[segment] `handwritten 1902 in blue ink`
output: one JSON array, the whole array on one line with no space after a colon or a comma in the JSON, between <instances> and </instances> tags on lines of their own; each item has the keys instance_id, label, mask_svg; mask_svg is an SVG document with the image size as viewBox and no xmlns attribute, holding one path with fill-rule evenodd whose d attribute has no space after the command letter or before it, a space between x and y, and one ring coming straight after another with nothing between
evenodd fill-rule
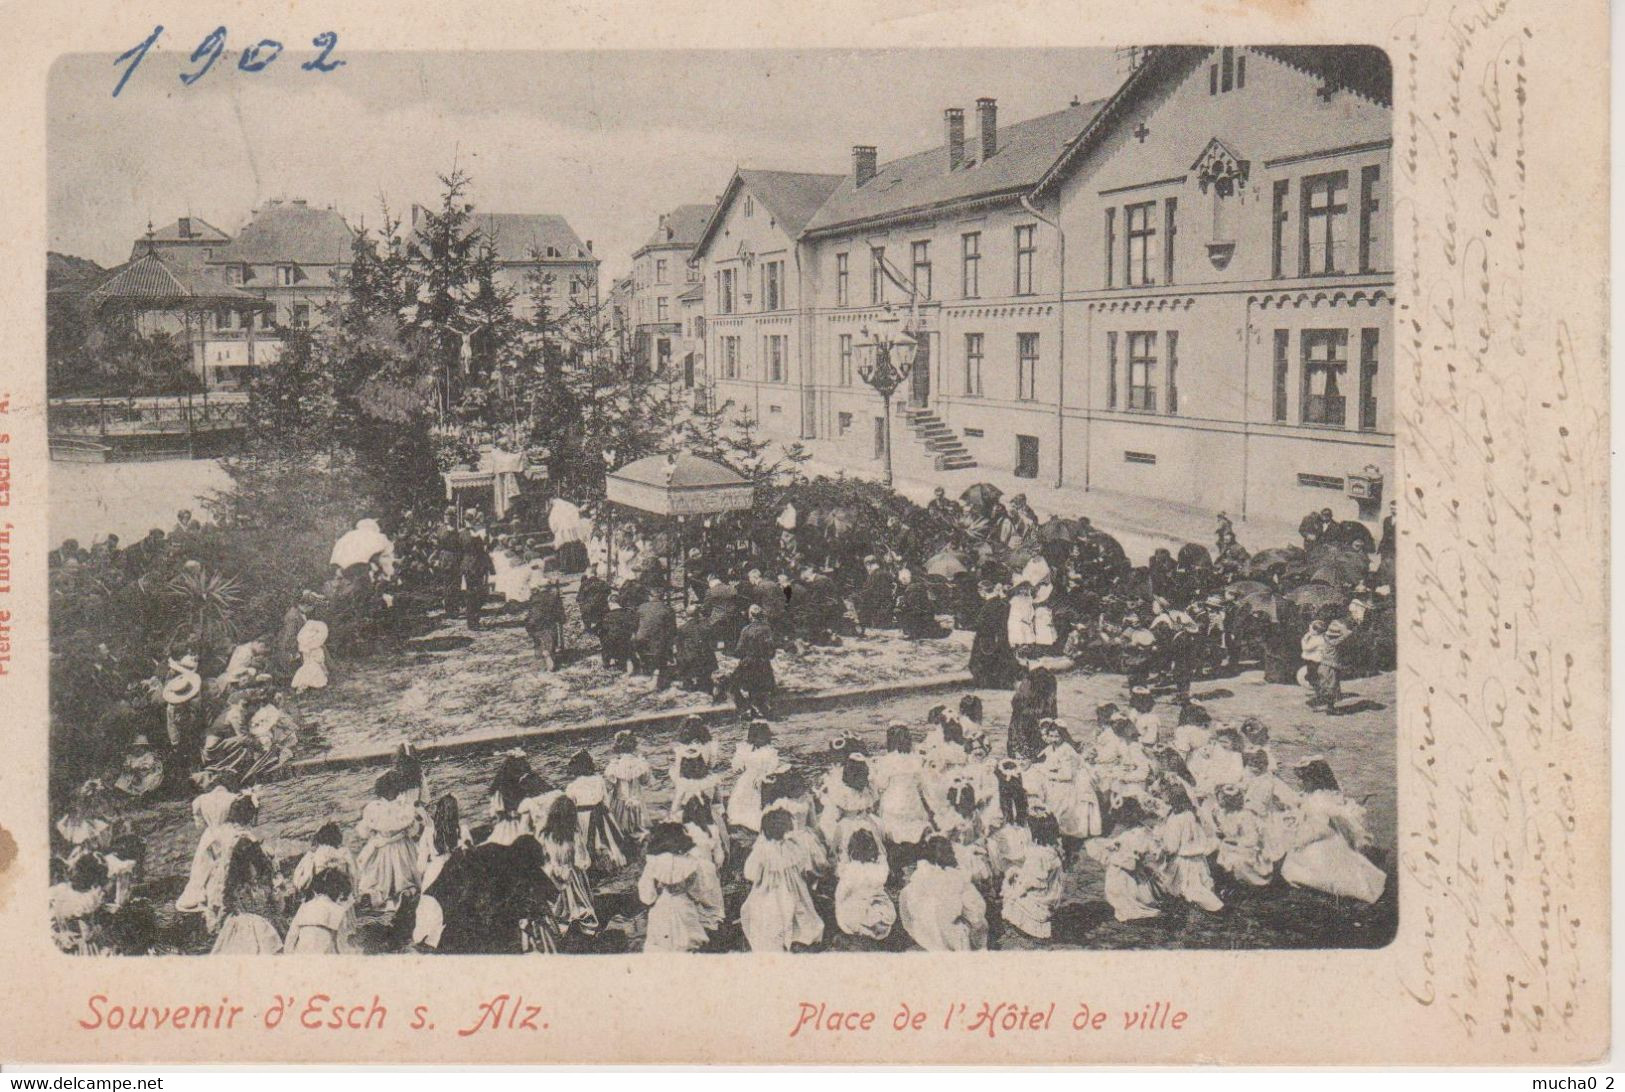
<instances>
[{"instance_id":1,"label":"handwritten 1902 in blue ink","mask_svg":"<svg viewBox=\"0 0 1625 1092\"><path fill-rule=\"evenodd\" d=\"M187 86L194 84L210 71L226 50L227 28L222 24L206 35L190 53L190 62L198 67L179 76L180 81ZM237 61L237 70L253 73L264 71L284 50L281 42L266 38L242 49ZM118 96L148 53L163 35L165 28L160 23L148 37L115 59L115 66L127 65L112 92L113 98ZM339 38L334 31L324 31L313 38L311 44L320 51L315 58L300 65L301 71L327 73L345 65L346 61L331 58Z\"/></svg>"}]
</instances>

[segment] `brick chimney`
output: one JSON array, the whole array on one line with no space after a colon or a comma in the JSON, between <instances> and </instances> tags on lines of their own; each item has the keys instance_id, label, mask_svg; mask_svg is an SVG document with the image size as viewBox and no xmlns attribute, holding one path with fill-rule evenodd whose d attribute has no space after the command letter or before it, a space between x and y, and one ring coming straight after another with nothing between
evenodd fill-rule
<instances>
[{"instance_id":1,"label":"brick chimney","mask_svg":"<svg viewBox=\"0 0 1625 1092\"><path fill-rule=\"evenodd\" d=\"M948 166L950 172L963 166L965 161L965 130L964 111L959 108L947 108L944 112Z\"/></svg>"},{"instance_id":2,"label":"brick chimney","mask_svg":"<svg viewBox=\"0 0 1625 1092\"><path fill-rule=\"evenodd\" d=\"M980 134L980 159L985 162L997 152L997 123L996 100L992 98L979 98L976 103Z\"/></svg>"},{"instance_id":3,"label":"brick chimney","mask_svg":"<svg viewBox=\"0 0 1625 1092\"><path fill-rule=\"evenodd\" d=\"M191 219L183 216L179 218L178 225L178 233L181 238L188 238L192 237Z\"/></svg>"},{"instance_id":4,"label":"brick chimney","mask_svg":"<svg viewBox=\"0 0 1625 1092\"><path fill-rule=\"evenodd\" d=\"M861 146L854 146L852 150L853 164L853 175L855 186L861 187L875 176L877 168L877 148L873 146Z\"/></svg>"}]
</instances>

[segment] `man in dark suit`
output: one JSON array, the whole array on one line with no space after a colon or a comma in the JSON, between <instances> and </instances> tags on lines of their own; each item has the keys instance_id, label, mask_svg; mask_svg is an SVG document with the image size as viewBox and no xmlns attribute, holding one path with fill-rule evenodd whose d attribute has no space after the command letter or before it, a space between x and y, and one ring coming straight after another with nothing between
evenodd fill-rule
<instances>
[{"instance_id":1,"label":"man in dark suit","mask_svg":"<svg viewBox=\"0 0 1625 1092\"><path fill-rule=\"evenodd\" d=\"M638 624L634 639L635 660L638 670L646 674L655 674L657 681L657 689L663 689L670 684L669 672L676 627L676 615L662 591L653 595L638 608Z\"/></svg>"},{"instance_id":2,"label":"man in dark suit","mask_svg":"<svg viewBox=\"0 0 1625 1092\"><path fill-rule=\"evenodd\" d=\"M855 599L855 605L860 626L866 628L883 628L892 626L896 592L895 583L890 573L885 570L874 555L869 555L864 560L867 575Z\"/></svg>"},{"instance_id":3,"label":"man in dark suit","mask_svg":"<svg viewBox=\"0 0 1625 1092\"><path fill-rule=\"evenodd\" d=\"M771 718L772 703L776 692L776 680L772 665L777 646L773 630L765 621L760 606L752 604L748 612L748 624L741 630L735 651L738 661L730 686L736 706L743 715Z\"/></svg>"},{"instance_id":4,"label":"man in dark suit","mask_svg":"<svg viewBox=\"0 0 1625 1092\"><path fill-rule=\"evenodd\" d=\"M688 607L684 620L675 633L673 675L682 689L714 695L717 689L714 677L718 666L714 638L699 604Z\"/></svg>"}]
</instances>

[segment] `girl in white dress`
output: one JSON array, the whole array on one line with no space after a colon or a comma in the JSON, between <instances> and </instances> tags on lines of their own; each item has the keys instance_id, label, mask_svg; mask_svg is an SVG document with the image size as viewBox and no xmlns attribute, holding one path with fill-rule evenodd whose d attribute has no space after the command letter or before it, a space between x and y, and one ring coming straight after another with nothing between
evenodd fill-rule
<instances>
[{"instance_id":1,"label":"girl in white dress","mask_svg":"<svg viewBox=\"0 0 1625 1092\"><path fill-rule=\"evenodd\" d=\"M106 903L111 879L103 858L96 853L85 853L77 858L70 867L68 879L52 886L48 893L52 935L58 949L68 954L85 955L100 955L103 947L99 915Z\"/></svg>"},{"instance_id":2,"label":"girl in white dress","mask_svg":"<svg viewBox=\"0 0 1625 1092\"><path fill-rule=\"evenodd\" d=\"M375 786L375 799L367 803L357 824L357 832L365 842L357 856L357 894L376 908L394 911L404 894L418 890L416 838L421 824L415 786L402 786L395 771L391 770L380 776Z\"/></svg>"},{"instance_id":3,"label":"girl in white dress","mask_svg":"<svg viewBox=\"0 0 1625 1092\"><path fill-rule=\"evenodd\" d=\"M1102 815L1094 771L1082 757L1067 731L1064 722L1047 718L1040 722L1040 731L1045 745L1038 762L1040 798L1058 824L1068 860L1075 852L1075 845L1085 839L1099 836L1102 831Z\"/></svg>"},{"instance_id":4,"label":"girl in white dress","mask_svg":"<svg viewBox=\"0 0 1625 1092\"><path fill-rule=\"evenodd\" d=\"M977 886L987 885L993 878L981 818L980 803L970 780L962 776L955 779L947 794L947 809L937 817L937 832L949 841L953 849L957 867Z\"/></svg>"},{"instance_id":5,"label":"girl in white dress","mask_svg":"<svg viewBox=\"0 0 1625 1092\"><path fill-rule=\"evenodd\" d=\"M680 743L677 748L677 757L672 770L673 794L668 818L672 821L682 821L684 810L690 801L698 800L711 812L713 828L718 831L724 850L732 852L726 833L726 818L720 796L721 775L713 772L713 768L704 755L703 747L694 743L684 744Z\"/></svg>"},{"instance_id":6,"label":"girl in white dress","mask_svg":"<svg viewBox=\"0 0 1625 1092\"><path fill-rule=\"evenodd\" d=\"M756 718L748 725L746 738L739 743L732 762L732 770L739 777L728 800L727 819L729 824L754 832L759 830L762 807L761 786L764 779L778 767L780 760L778 750L774 745L771 728L767 721Z\"/></svg>"},{"instance_id":7,"label":"girl in white dress","mask_svg":"<svg viewBox=\"0 0 1625 1092\"><path fill-rule=\"evenodd\" d=\"M834 847L836 863L843 860L852 834L859 829L870 831L877 843L885 836L877 812L879 797L870 781L868 758L860 753L851 753L844 762L841 780L830 786L823 802L824 807L819 819L819 826L825 845Z\"/></svg>"},{"instance_id":8,"label":"girl in white dress","mask_svg":"<svg viewBox=\"0 0 1625 1092\"><path fill-rule=\"evenodd\" d=\"M724 896L720 875L728 857L723 843L727 840L726 830L719 830L714 824L711 811L702 800L691 799L684 809L682 827L694 846L690 852L696 864L696 879L691 892L700 911L701 924L708 933L715 930L723 921L725 914Z\"/></svg>"},{"instance_id":9,"label":"girl in white dress","mask_svg":"<svg viewBox=\"0 0 1625 1092\"><path fill-rule=\"evenodd\" d=\"M646 862L638 883L638 896L649 908L644 952L693 952L708 941L705 911L695 891L702 880L693 842L681 824L662 821L651 829L646 851Z\"/></svg>"},{"instance_id":10,"label":"girl in white dress","mask_svg":"<svg viewBox=\"0 0 1625 1092\"><path fill-rule=\"evenodd\" d=\"M1085 851L1105 868L1103 893L1118 922L1127 922L1160 915L1160 892L1156 878L1161 873L1164 851L1147 824L1148 816L1138 797L1127 797L1115 808L1113 834L1086 842Z\"/></svg>"},{"instance_id":11,"label":"girl in white dress","mask_svg":"<svg viewBox=\"0 0 1625 1092\"><path fill-rule=\"evenodd\" d=\"M909 729L904 723L893 721L887 732L887 750L871 763L871 779L878 794L878 813L890 863L898 871L918 857L918 846L931 828L931 815L925 793L923 760L914 750Z\"/></svg>"},{"instance_id":12,"label":"girl in white dress","mask_svg":"<svg viewBox=\"0 0 1625 1092\"><path fill-rule=\"evenodd\" d=\"M348 878L353 888L356 877L356 865L352 854L344 848L342 831L337 823L328 822L318 829L312 840L311 848L301 857L292 874L291 885L295 898L301 900L308 895L313 879L322 871L335 868Z\"/></svg>"},{"instance_id":13,"label":"girl in white dress","mask_svg":"<svg viewBox=\"0 0 1625 1092\"><path fill-rule=\"evenodd\" d=\"M1063 868L1060 853L1060 829L1055 818L1040 807L1029 813L1030 845L1018 864L1005 874L1001 888L1001 916L1006 923L1033 939L1051 939L1053 915L1062 898L1063 886Z\"/></svg>"},{"instance_id":14,"label":"girl in white dress","mask_svg":"<svg viewBox=\"0 0 1625 1092\"><path fill-rule=\"evenodd\" d=\"M1241 783L1245 778L1242 755L1244 746L1241 734L1234 727L1222 727L1215 731L1210 739L1189 754L1186 764L1199 795L1211 795L1220 785Z\"/></svg>"},{"instance_id":15,"label":"girl in white dress","mask_svg":"<svg viewBox=\"0 0 1625 1092\"><path fill-rule=\"evenodd\" d=\"M1214 890L1210 859L1219 847L1215 834L1201 823L1189 796L1182 787L1170 781L1163 781L1162 793L1170 812L1157 824L1156 834L1165 854L1162 886L1171 895L1182 899L1210 913L1221 911L1225 906Z\"/></svg>"},{"instance_id":16,"label":"girl in white dress","mask_svg":"<svg viewBox=\"0 0 1625 1092\"><path fill-rule=\"evenodd\" d=\"M940 835L931 835L922 846L921 858L899 896L899 919L905 931L914 942L927 951L960 951L986 949L988 931L985 900L966 875L957 867L952 845Z\"/></svg>"},{"instance_id":17,"label":"girl in white dress","mask_svg":"<svg viewBox=\"0 0 1625 1092\"><path fill-rule=\"evenodd\" d=\"M886 888L889 873L879 846L870 831L858 830L852 835L845 859L838 867L835 906L837 925L844 933L877 941L886 939L890 935L897 916L896 908Z\"/></svg>"},{"instance_id":18,"label":"girl in white dress","mask_svg":"<svg viewBox=\"0 0 1625 1092\"><path fill-rule=\"evenodd\" d=\"M1372 903L1380 898L1386 885L1386 874L1359 851L1370 844L1361 807L1343 795L1327 761L1313 758L1297 768L1304 792L1298 804L1297 843L1281 862L1281 876L1291 884Z\"/></svg>"},{"instance_id":19,"label":"girl in white dress","mask_svg":"<svg viewBox=\"0 0 1625 1092\"><path fill-rule=\"evenodd\" d=\"M258 809L253 796L245 794L235 798L229 806L222 822L204 831L194 854L188 881L176 902L176 910L182 913L201 913L207 928L211 933L219 926L222 916L227 871L233 851L240 840L258 841L252 829L257 821Z\"/></svg>"},{"instance_id":20,"label":"girl in white dress","mask_svg":"<svg viewBox=\"0 0 1625 1092\"><path fill-rule=\"evenodd\" d=\"M804 778L799 772L783 764L763 782L763 810L778 809L788 813L792 822L792 829L785 835L785 840L798 846L810 863L810 870L815 885L826 879L831 867L831 856L815 821L811 795Z\"/></svg>"},{"instance_id":21,"label":"girl in white dress","mask_svg":"<svg viewBox=\"0 0 1625 1092\"><path fill-rule=\"evenodd\" d=\"M710 768L719 769L722 764L722 750L721 743L713 738L712 734L701 718L696 715L688 715L680 727L677 740L679 756L684 746L695 748Z\"/></svg>"},{"instance_id":22,"label":"girl in white dress","mask_svg":"<svg viewBox=\"0 0 1625 1092\"><path fill-rule=\"evenodd\" d=\"M498 845L511 845L521 836L534 833L540 823L533 829L523 808L526 798L527 781L533 774L522 754L508 753L503 758L492 781L490 805L492 828L484 841Z\"/></svg>"},{"instance_id":23,"label":"girl in white dress","mask_svg":"<svg viewBox=\"0 0 1625 1092\"><path fill-rule=\"evenodd\" d=\"M285 949L286 954L344 955L358 952L353 940L354 920L350 902L353 891L350 875L337 868L327 868L316 873L309 885L310 896L296 911L289 926Z\"/></svg>"},{"instance_id":24,"label":"girl in white dress","mask_svg":"<svg viewBox=\"0 0 1625 1092\"><path fill-rule=\"evenodd\" d=\"M1240 882L1259 887L1268 886L1273 878L1275 863L1266 850L1263 824L1258 815L1245 808L1245 791L1240 786L1226 785L1218 788L1213 821L1219 846L1215 860L1218 866Z\"/></svg>"},{"instance_id":25,"label":"girl in white dress","mask_svg":"<svg viewBox=\"0 0 1625 1092\"><path fill-rule=\"evenodd\" d=\"M1268 752L1260 748L1246 751L1243 756L1245 776L1242 785L1245 811L1255 817L1261 828L1263 843L1262 852L1272 866L1279 863L1298 842L1297 830L1300 813L1301 793L1289 786L1274 772Z\"/></svg>"},{"instance_id":26,"label":"girl in white dress","mask_svg":"<svg viewBox=\"0 0 1625 1092\"><path fill-rule=\"evenodd\" d=\"M611 814L625 835L634 839L642 836L648 827L646 791L653 782L653 766L639 753L637 737L628 729L617 733L613 745L613 753L602 772L608 788L608 799Z\"/></svg>"},{"instance_id":27,"label":"girl in white dress","mask_svg":"<svg viewBox=\"0 0 1625 1092\"><path fill-rule=\"evenodd\" d=\"M744 864L744 878L753 886L740 910L740 923L751 951L791 951L794 945L814 945L823 939L824 923L815 906L805 878L813 866L804 847L786 837L795 826L790 815L780 808L771 808L762 816L761 833Z\"/></svg>"},{"instance_id":28,"label":"girl in white dress","mask_svg":"<svg viewBox=\"0 0 1625 1092\"><path fill-rule=\"evenodd\" d=\"M232 848L224 870L222 909L224 917L211 954L252 955L279 954L282 949L282 937L271 919L274 903L274 866L257 840L243 837Z\"/></svg>"},{"instance_id":29,"label":"girl in white dress","mask_svg":"<svg viewBox=\"0 0 1625 1092\"><path fill-rule=\"evenodd\" d=\"M627 864L628 852L625 836L609 810L607 797L608 791L605 779L599 775L589 751L581 750L574 754L565 771L572 780L566 785L565 794L576 806L580 814L577 838L588 860L587 869L608 873Z\"/></svg>"},{"instance_id":30,"label":"girl in white dress","mask_svg":"<svg viewBox=\"0 0 1625 1092\"><path fill-rule=\"evenodd\" d=\"M561 795L553 801L539 839L545 854L544 870L559 890L552 908L553 918L562 932L590 939L599 932L599 921L585 874L592 861L585 842L579 835L583 818L574 801L567 795Z\"/></svg>"}]
</instances>

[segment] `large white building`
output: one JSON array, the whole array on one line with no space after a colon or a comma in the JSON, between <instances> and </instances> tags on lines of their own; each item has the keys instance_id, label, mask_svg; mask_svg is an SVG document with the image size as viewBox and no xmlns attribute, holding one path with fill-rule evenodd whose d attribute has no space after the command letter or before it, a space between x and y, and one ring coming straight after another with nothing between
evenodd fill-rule
<instances>
[{"instance_id":1,"label":"large white building","mask_svg":"<svg viewBox=\"0 0 1625 1092\"><path fill-rule=\"evenodd\" d=\"M1393 283L1391 234L1391 70L1380 50L1336 47L1154 47L1111 97L1005 125L992 99L944 110L940 145L890 162L859 144L849 174L835 177L818 207L801 218L771 217L772 227L744 215L746 201L775 172L738 172L695 254L707 275L708 367L720 390L754 411L770 434L799 439L828 462L871 467L882 454L882 400L858 378L864 334L886 304L909 309L921 346L913 379L898 395L892 433L898 471L920 475L975 464L1052 484L1106 490L1235 514L1295 518L1310 508L1332 507L1341 518L1378 516L1381 479L1393 480Z\"/></svg>"}]
</instances>

